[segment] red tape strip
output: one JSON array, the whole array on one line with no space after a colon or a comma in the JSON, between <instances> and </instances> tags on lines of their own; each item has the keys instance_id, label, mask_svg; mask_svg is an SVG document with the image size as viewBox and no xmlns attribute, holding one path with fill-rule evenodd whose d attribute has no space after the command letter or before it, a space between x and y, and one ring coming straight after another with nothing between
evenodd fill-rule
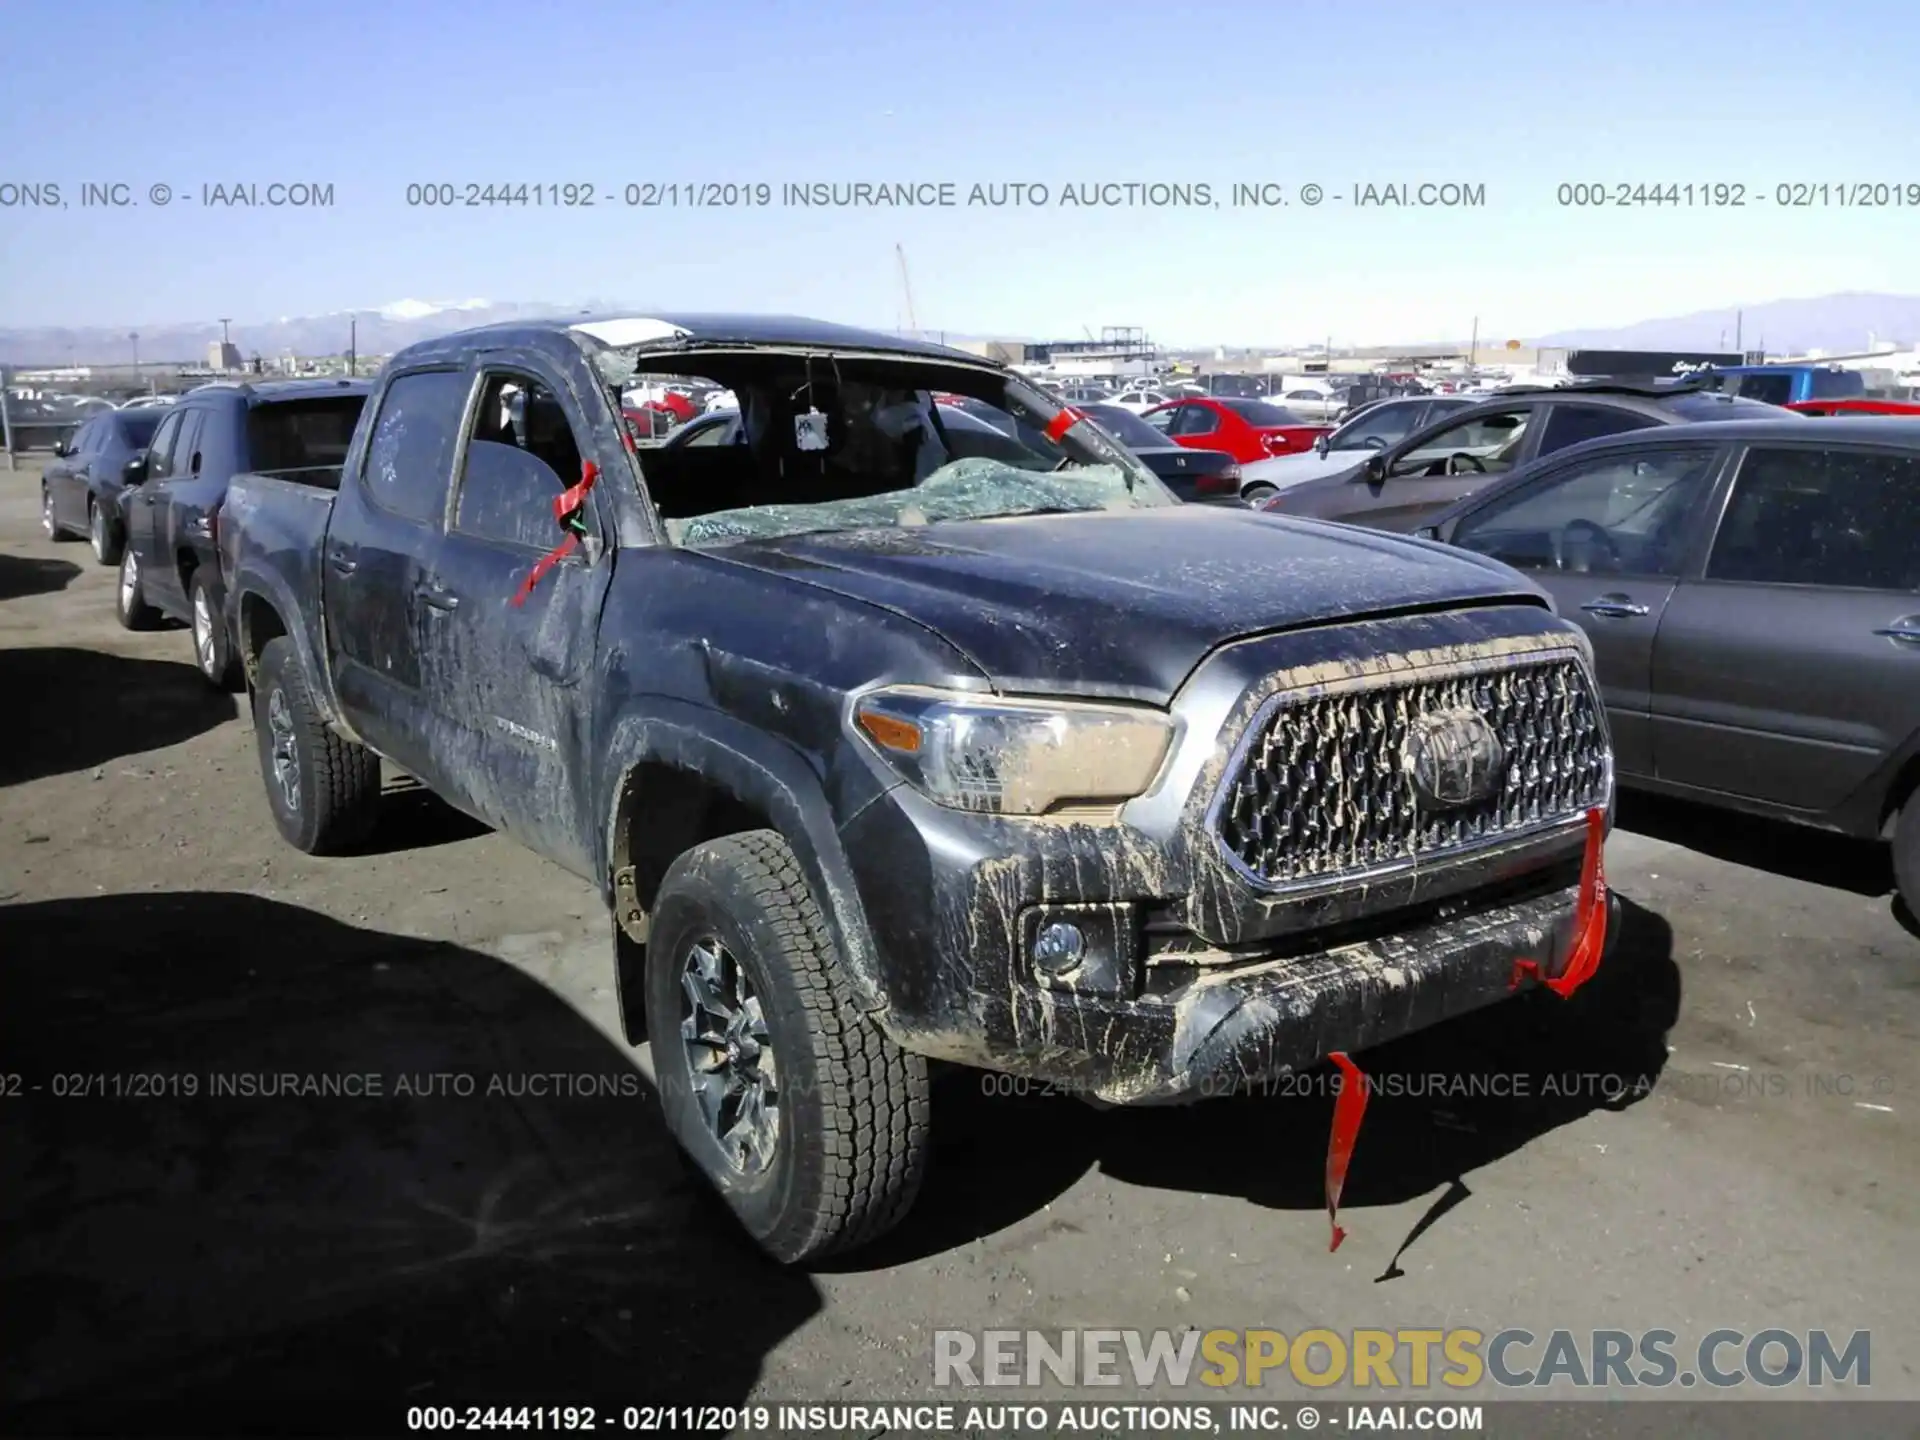
<instances>
[{"instance_id":1,"label":"red tape strip","mask_svg":"<svg viewBox=\"0 0 1920 1440\"><path fill-rule=\"evenodd\" d=\"M1525 980L1537 980L1564 1000L1594 976L1604 953L1609 921L1609 891L1604 872L1605 811L1601 808L1590 809L1587 818L1587 840L1575 915L1574 933L1566 962L1559 976L1543 979L1541 963L1532 959L1515 960L1509 989L1518 989Z\"/></svg>"},{"instance_id":2,"label":"red tape strip","mask_svg":"<svg viewBox=\"0 0 1920 1440\"><path fill-rule=\"evenodd\" d=\"M1369 1082L1364 1074L1344 1052L1334 1052L1327 1057L1340 1070L1342 1082L1335 1104L1326 1163L1325 1182L1327 1206L1331 1229L1330 1253L1337 1250L1347 1234L1337 1223L1338 1205L1368 1100Z\"/></svg>"},{"instance_id":3,"label":"red tape strip","mask_svg":"<svg viewBox=\"0 0 1920 1440\"><path fill-rule=\"evenodd\" d=\"M1087 418L1084 413L1070 406L1062 408L1046 427L1044 433L1048 440L1058 443L1072 427Z\"/></svg>"},{"instance_id":4,"label":"red tape strip","mask_svg":"<svg viewBox=\"0 0 1920 1440\"><path fill-rule=\"evenodd\" d=\"M548 552L537 561L512 598L510 603L516 607L522 607L541 579L563 560L578 548L578 537L570 534L561 544Z\"/></svg>"},{"instance_id":5,"label":"red tape strip","mask_svg":"<svg viewBox=\"0 0 1920 1440\"><path fill-rule=\"evenodd\" d=\"M584 507L599 474L598 466L591 460L583 462L581 480L552 500L552 512L557 523L566 526ZM541 557L521 583L510 602L515 607L522 607L539 582L558 564L579 548L579 536L570 532L561 543Z\"/></svg>"}]
</instances>

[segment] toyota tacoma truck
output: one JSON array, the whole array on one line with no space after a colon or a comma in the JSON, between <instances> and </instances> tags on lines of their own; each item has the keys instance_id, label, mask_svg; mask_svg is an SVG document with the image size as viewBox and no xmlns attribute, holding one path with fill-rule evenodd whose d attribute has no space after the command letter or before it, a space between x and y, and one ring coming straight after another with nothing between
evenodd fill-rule
<instances>
[{"instance_id":1,"label":"toyota tacoma truck","mask_svg":"<svg viewBox=\"0 0 1920 1440\"><path fill-rule=\"evenodd\" d=\"M1433 543L1235 509L1182 504L1100 427L1000 365L948 348L799 319L693 316L515 323L418 343L382 367L334 491L246 474L231 483L220 537L267 797L280 834L307 853L350 851L377 823L382 760L598 888L610 909L619 1011L630 1044L649 1043L661 1103L676 1140L768 1253L798 1263L864 1244L896 1224L915 1197L929 1150L928 1066L948 1061L1050 1083L1102 1104L1143 1104L1224 1094L1353 1052L1537 986L1567 994L1602 962L1610 905L1600 861L1614 791L1610 743L1585 636L1512 569ZM660 381L705 380L738 396L743 420L722 444L651 444L622 422L619 394ZM991 455L943 422L935 394L966 396L1004 417Z\"/></svg>"}]
</instances>

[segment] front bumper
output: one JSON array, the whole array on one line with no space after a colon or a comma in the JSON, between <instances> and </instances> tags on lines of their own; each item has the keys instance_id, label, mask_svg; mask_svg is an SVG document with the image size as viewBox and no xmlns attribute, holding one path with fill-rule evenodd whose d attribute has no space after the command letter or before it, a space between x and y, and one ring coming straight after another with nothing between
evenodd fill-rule
<instances>
[{"instance_id":1,"label":"front bumper","mask_svg":"<svg viewBox=\"0 0 1920 1440\"><path fill-rule=\"evenodd\" d=\"M1564 845L1517 855L1478 892L1413 905L1319 933L1281 935L1234 949L1156 950L1155 918L1168 912L1152 898L1161 858L1118 826L1031 827L1026 851L982 855L976 846L1011 822L959 818L897 791L868 809L845 833L879 956L887 1009L876 1018L898 1043L917 1053L1023 1077L1118 1105L1221 1096L1343 1051L1359 1051L1509 997L1516 990L1517 961L1536 962L1529 984L1560 975L1571 947L1579 893L1578 854ZM1062 916L1109 923L1116 960L1097 992L1048 980L1033 964L1033 943L1039 921Z\"/></svg>"}]
</instances>

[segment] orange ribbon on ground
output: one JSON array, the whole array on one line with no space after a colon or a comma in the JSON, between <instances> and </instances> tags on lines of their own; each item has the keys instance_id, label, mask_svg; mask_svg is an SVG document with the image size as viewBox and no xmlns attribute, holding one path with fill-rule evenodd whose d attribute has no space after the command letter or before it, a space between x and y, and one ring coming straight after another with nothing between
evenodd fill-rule
<instances>
[{"instance_id":1,"label":"orange ribbon on ground","mask_svg":"<svg viewBox=\"0 0 1920 1440\"><path fill-rule=\"evenodd\" d=\"M1368 1079L1344 1052L1334 1052L1327 1057L1340 1070L1342 1082L1335 1104L1326 1164L1325 1181L1327 1206L1331 1228L1330 1252L1337 1250L1347 1234L1337 1223L1338 1205L1368 1099Z\"/></svg>"}]
</instances>

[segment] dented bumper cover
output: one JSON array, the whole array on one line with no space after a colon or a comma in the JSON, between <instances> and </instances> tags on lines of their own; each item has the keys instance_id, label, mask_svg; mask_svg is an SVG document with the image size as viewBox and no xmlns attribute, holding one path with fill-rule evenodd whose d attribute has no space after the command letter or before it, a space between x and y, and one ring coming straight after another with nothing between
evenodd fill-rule
<instances>
[{"instance_id":1,"label":"dented bumper cover","mask_svg":"<svg viewBox=\"0 0 1920 1440\"><path fill-rule=\"evenodd\" d=\"M877 1018L901 1045L918 1053L1032 1078L1113 1103L1147 1103L1223 1094L1340 1052L1361 1050L1511 996L1517 984L1548 982L1565 970L1575 937L1589 817L1554 815L1434 858L1265 888L1221 845L1213 803L1240 737L1275 694L1384 683L1583 652L1563 623L1543 611L1517 607L1355 625L1228 646L1199 670L1173 706L1183 736L1156 790L1111 816L1023 821L953 811L897 785L841 827L880 965L884 1008ZM1054 923L1072 923L1086 941L1086 960L1066 977L1050 975L1035 956L1039 933Z\"/></svg>"}]
</instances>

